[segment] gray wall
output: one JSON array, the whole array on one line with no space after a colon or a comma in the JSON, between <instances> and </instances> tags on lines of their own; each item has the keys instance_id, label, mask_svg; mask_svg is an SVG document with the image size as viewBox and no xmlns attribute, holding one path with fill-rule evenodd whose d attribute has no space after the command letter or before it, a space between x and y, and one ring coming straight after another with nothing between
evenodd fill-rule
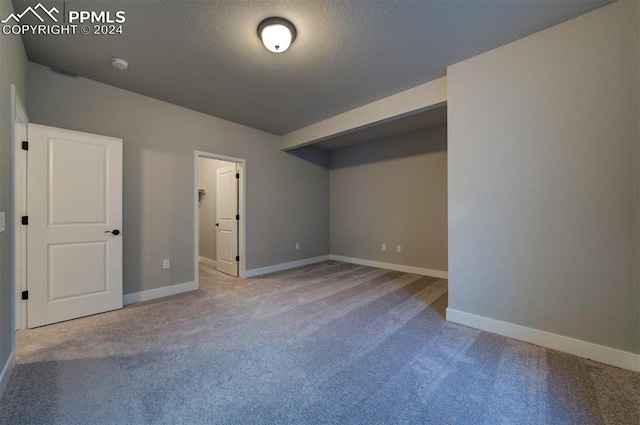
<instances>
[{"instance_id":1,"label":"gray wall","mask_svg":"<svg viewBox=\"0 0 640 425\"><path fill-rule=\"evenodd\" d=\"M230 165L233 163L207 158L199 158L198 178L199 180L198 189L205 189L206 193L201 202L199 208L199 250L198 255L214 261L217 259L216 230L216 169Z\"/></svg>"},{"instance_id":2,"label":"gray wall","mask_svg":"<svg viewBox=\"0 0 640 425\"><path fill-rule=\"evenodd\" d=\"M26 74L27 60L21 38L13 35L0 35L0 211L5 211L7 227L4 233L0 233L0 372L11 354L12 319L11 304L12 293L11 272L11 223L13 218L11 201L12 193L12 143L11 100L11 84L15 84L18 94L26 105ZM14 11L10 0L0 0L0 16L5 17Z\"/></svg>"},{"instance_id":3,"label":"gray wall","mask_svg":"<svg viewBox=\"0 0 640 425\"><path fill-rule=\"evenodd\" d=\"M447 270L447 129L445 124L423 130L338 150L330 152L330 226L331 254L445 271ZM401 245L402 253L396 253L396 245ZM381 251L381 244L387 244L387 251Z\"/></svg>"},{"instance_id":4,"label":"gray wall","mask_svg":"<svg viewBox=\"0 0 640 425\"><path fill-rule=\"evenodd\" d=\"M638 145L639 141L638 2L619 2L452 66L448 68L449 244L449 308L636 353L640 352L638 251Z\"/></svg>"},{"instance_id":5,"label":"gray wall","mask_svg":"<svg viewBox=\"0 0 640 425\"><path fill-rule=\"evenodd\" d=\"M329 250L328 225L328 170L279 150L276 136L130 92L82 78L64 76L39 65L29 64L28 71L30 118L35 123L124 138L124 220L123 231L124 253L124 293L131 293L193 280L194 248L194 150L198 150L247 159L247 199L247 270L327 254ZM171 258L171 269L162 270L163 258ZM301 250L295 250L295 242L300 242Z\"/></svg>"}]
</instances>

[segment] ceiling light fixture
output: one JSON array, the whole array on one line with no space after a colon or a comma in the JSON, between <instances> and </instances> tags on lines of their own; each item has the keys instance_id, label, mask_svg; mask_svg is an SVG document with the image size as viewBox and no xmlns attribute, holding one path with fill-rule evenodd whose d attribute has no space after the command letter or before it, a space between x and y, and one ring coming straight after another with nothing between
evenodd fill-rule
<instances>
[{"instance_id":1,"label":"ceiling light fixture","mask_svg":"<svg viewBox=\"0 0 640 425\"><path fill-rule=\"evenodd\" d=\"M264 19L258 26L258 35L267 49L272 52L279 53L286 51L296 38L297 33L294 25L289 21L283 18L275 17Z\"/></svg>"},{"instance_id":2,"label":"ceiling light fixture","mask_svg":"<svg viewBox=\"0 0 640 425\"><path fill-rule=\"evenodd\" d=\"M121 70L127 70L129 65L127 61L123 59L115 57L111 58L111 63L114 68Z\"/></svg>"}]
</instances>

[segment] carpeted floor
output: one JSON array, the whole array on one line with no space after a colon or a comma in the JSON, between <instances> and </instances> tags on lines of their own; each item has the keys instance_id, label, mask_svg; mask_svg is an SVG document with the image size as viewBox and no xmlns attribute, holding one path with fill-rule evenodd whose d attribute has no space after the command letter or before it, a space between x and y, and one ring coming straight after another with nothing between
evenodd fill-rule
<instances>
[{"instance_id":1,"label":"carpeted floor","mask_svg":"<svg viewBox=\"0 0 640 425\"><path fill-rule=\"evenodd\" d=\"M640 424L640 375L547 349L446 322L443 317L447 302L447 281L331 261L258 278L244 280L231 278L202 266L200 290L155 301L133 305L117 311L18 333L18 362L0 405L0 424L398 424Z\"/></svg>"}]
</instances>

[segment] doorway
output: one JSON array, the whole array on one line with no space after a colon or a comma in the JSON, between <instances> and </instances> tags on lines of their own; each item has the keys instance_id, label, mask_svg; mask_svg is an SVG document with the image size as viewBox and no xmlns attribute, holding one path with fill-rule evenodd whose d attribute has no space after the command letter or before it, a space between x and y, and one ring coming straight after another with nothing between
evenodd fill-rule
<instances>
[{"instance_id":1,"label":"doorway","mask_svg":"<svg viewBox=\"0 0 640 425\"><path fill-rule=\"evenodd\" d=\"M195 279L199 282L199 268L201 263L229 275L243 277L246 269L245 262L245 236L244 213L246 163L244 159L224 156L206 152L196 151L194 161L195 174L194 179L194 208L195 212L194 221L194 261Z\"/></svg>"}]
</instances>

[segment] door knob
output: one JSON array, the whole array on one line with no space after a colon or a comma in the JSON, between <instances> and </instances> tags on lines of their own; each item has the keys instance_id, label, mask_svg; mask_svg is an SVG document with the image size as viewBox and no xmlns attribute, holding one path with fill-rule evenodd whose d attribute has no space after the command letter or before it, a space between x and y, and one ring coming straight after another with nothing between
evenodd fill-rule
<instances>
[{"instance_id":1,"label":"door knob","mask_svg":"<svg viewBox=\"0 0 640 425\"><path fill-rule=\"evenodd\" d=\"M119 235L120 233L121 232L117 229L112 230L114 231L105 231L105 233L110 233L114 235L115 236Z\"/></svg>"}]
</instances>

